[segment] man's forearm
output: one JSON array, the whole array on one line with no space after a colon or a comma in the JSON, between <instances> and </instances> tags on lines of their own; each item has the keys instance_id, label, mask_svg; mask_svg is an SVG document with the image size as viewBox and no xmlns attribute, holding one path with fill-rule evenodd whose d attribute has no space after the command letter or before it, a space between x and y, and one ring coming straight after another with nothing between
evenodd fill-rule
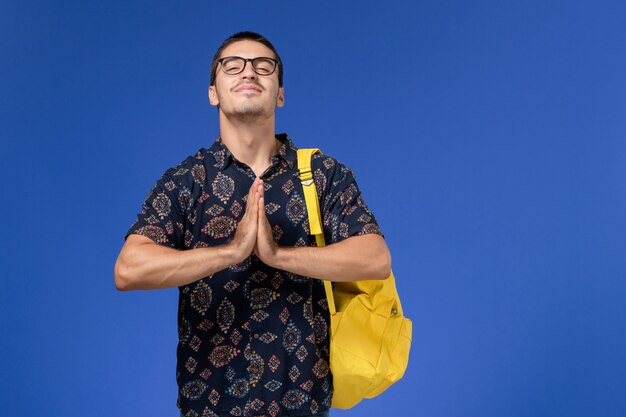
<instances>
[{"instance_id":1,"label":"man's forearm","mask_svg":"<svg viewBox=\"0 0 626 417\"><path fill-rule=\"evenodd\" d=\"M186 250L177 250L159 245L142 236L136 235L131 235L121 252L115 266L115 283L118 290L152 289L177 287L191 283L228 267L238 262L235 253L229 245L225 245L208 248L201 248Z\"/></svg>"},{"instance_id":2,"label":"man's forearm","mask_svg":"<svg viewBox=\"0 0 626 417\"><path fill-rule=\"evenodd\" d=\"M362 235L348 238L338 243L320 248L316 247L279 247L271 266L299 275L326 280L337 281L352 281L370 279L386 279L391 273L391 261L389 252L383 238L377 235Z\"/></svg>"},{"instance_id":3,"label":"man's forearm","mask_svg":"<svg viewBox=\"0 0 626 417\"><path fill-rule=\"evenodd\" d=\"M116 287L121 290L169 288L182 286L206 277L244 260L252 253L256 240L258 221L258 202L262 188L262 182L256 178L249 191L245 212L238 224L235 234L229 243L214 247L183 250L177 250L159 245L147 237L136 234L129 235L119 255L114 271Z\"/></svg>"}]
</instances>

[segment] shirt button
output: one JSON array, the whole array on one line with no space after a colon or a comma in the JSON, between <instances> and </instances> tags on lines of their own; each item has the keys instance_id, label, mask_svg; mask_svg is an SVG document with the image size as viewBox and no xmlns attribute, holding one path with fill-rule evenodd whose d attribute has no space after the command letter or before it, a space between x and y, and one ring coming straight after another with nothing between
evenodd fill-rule
<instances>
[{"instance_id":1,"label":"shirt button","mask_svg":"<svg viewBox=\"0 0 626 417\"><path fill-rule=\"evenodd\" d=\"M256 333L253 335L254 339L259 339L259 337L260 337L258 333Z\"/></svg>"}]
</instances>

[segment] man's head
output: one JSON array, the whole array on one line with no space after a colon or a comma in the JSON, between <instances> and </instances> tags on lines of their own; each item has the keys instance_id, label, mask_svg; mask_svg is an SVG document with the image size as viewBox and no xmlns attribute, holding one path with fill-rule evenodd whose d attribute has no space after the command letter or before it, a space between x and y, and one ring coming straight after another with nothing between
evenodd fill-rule
<instances>
[{"instance_id":1,"label":"man's head","mask_svg":"<svg viewBox=\"0 0 626 417\"><path fill-rule=\"evenodd\" d=\"M242 120L255 120L259 118L273 117L276 107L284 106L284 90L282 86L282 64L273 46L264 38L257 34L249 32L241 32L227 39L220 47L213 60L211 76L211 82L208 93L210 103L219 109L220 117L235 118Z\"/></svg>"},{"instance_id":2,"label":"man's head","mask_svg":"<svg viewBox=\"0 0 626 417\"><path fill-rule=\"evenodd\" d=\"M219 63L218 61L222 56L222 52L230 45L236 42L245 40L257 42L262 44L272 51L274 57L278 62L276 70L278 76L279 86L283 87L283 64L281 59L271 42L260 34L254 32L244 31L235 34L223 41L213 57L211 64L210 81L211 86L215 84L216 76Z\"/></svg>"}]
</instances>

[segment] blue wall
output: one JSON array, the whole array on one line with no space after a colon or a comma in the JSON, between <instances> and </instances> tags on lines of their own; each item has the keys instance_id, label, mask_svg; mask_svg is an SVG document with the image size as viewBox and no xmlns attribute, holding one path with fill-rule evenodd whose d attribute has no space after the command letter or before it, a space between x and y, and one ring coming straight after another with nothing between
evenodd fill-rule
<instances>
[{"instance_id":1,"label":"blue wall","mask_svg":"<svg viewBox=\"0 0 626 417\"><path fill-rule=\"evenodd\" d=\"M206 102L209 60L221 40L238 30L256 30L274 41L285 62L286 107L278 111L278 130L288 132L298 145L319 147L354 169L365 197L385 232L406 314L414 319L414 341L407 377L381 396L335 416L521 416L626 416L626 56L624 49L626 8L622 2L585 1L467 2L456 1L354 2L125 1L41 1L3 2L0 17L0 102L2 203L0 207L0 324L1 414L28 416L175 416L176 290L119 293L114 290L112 268L125 234L148 190L163 171L217 138L217 111Z\"/></svg>"}]
</instances>

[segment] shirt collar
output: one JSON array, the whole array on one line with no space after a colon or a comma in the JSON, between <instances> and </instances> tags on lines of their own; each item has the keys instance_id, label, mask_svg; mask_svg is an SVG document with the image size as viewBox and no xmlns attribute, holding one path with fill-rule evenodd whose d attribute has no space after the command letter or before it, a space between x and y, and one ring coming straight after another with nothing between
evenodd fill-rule
<instances>
[{"instance_id":1,"label":"shirt collar","mask_svg":"<svg viewBox=\"0 0 626 417\"><path fill-rule=\"evenodd\" d=\"M297 162L297 148L286 134L277 134L276 137L282 144L277 153L272 158L272 164L278 163L281 158L283 160L290 166L288 167L293 168ZM208 152L211 153L215 161L214 166L222 171L232 162L236 160L230 151L223 143L220 136L217 139L209 149Z\"/></svg>"}]
</instances>

